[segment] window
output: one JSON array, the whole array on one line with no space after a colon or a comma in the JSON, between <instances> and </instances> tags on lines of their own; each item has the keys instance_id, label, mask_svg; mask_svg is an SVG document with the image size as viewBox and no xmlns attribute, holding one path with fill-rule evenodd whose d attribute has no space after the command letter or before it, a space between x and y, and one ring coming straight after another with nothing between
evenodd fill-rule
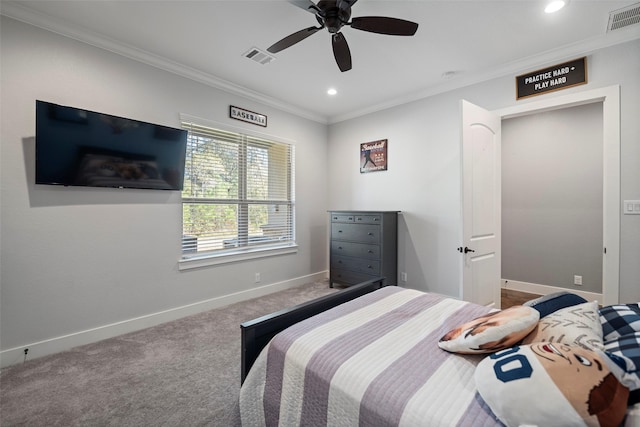
<instances>
[{"instance_id":1,"label":"window","mask_svg":"<svg viewBox=\"0 0 640 427\"><path fill-rule=\"evenodd\" d=\"M294 149L292 145L243 134L221 130L187 121L183 119L182 125L188 132L184 185L182 196L183 214L183 230L182 245L183 259L196 258L209 255L229 255L294 246Z\"/></svg>"}]
</instances>

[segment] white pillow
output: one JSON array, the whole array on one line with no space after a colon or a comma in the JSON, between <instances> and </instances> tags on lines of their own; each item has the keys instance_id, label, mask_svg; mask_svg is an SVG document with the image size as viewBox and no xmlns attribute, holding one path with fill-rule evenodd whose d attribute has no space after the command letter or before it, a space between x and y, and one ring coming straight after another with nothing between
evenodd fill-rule
<instances>
[{"instance_id":1,"label":"white pillow","mask_svg":"<svg viewBox=\"0 0 640 427\"><path fill-rule=\"evenodd\" d=\"M594 301L564 308L548 315L540 319L536 328L523 340L522 344L529 344L537 342L550 342L577 345L590 350L604 350L602 328L600 321L597 302Z\"/></svg>"}]
</instances>

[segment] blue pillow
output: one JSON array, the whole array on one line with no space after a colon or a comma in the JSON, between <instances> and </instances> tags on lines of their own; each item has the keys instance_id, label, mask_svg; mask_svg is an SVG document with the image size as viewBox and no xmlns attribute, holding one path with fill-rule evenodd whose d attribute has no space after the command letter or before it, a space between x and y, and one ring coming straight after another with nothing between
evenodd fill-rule
<instances>
[{"instance_id":1,"label":"blue pillow","mask_svg":"<svg viewBox=\"0 0 640 427\"><path fill-rule=\"evenodd\" d=\"M623 335L631 334L640 331L640 307L638 303L633 304L625 304L613 305L604 307L599 310L600 320L603 330L603 339L605 343L610 340L617 338Z\"/></svg>"},{"instance_id":2,"label":"blue pillow","mask_svg":"<svg viewBox=\"0 0 640 427\"><path fill-rule=\"evenodd\" d=\"M605 354L623 371L620 373L614 372L622 384L629 388L631 391L640 389L640 331L620 336L605 343Z\"/></svg>"},{"instance_id":3,"label":"blue pillow","mask_svg":"<svg viewBox=\"0 0 640 427\"><path fill-rule=\"evenodd\" d=\"M532 307L540 312L540 319L560 309L580 304L586 303L588 301L575 294L566 291L562 291L543 296L526 302L523 305Z\"/></svg>"}]
</instances>

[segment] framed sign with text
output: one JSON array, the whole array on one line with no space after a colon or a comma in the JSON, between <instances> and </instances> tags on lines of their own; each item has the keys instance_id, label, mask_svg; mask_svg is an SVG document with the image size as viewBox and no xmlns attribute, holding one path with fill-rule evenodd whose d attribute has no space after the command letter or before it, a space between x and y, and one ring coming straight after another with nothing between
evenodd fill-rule
<instances>
[{"instance_id":1,"label":"framed sign with text","mask_svg":"<svg viewBox=\"0 0 640 427\"><path fill-rule=\"evenodd\" d=\"M363 173L378 171L387 170L387 139L360 144L360 172Z\"/></svg>"},{"instance_id":2,"label":"framed sign with text","mask_svg":"<svg viewBox=\"0 0 640 427\"><path fill-rule=\"evenodd\" d=\"M587 83L587 68L586 57L582 57L574 60L536 71L521 75L516 77L516 99L521 99L567 88Z\"/></svg>"},{"instance_id":3,"label":"framed sign with text","mask_svg":"<svg viewBox=\"0 0 640 427\"><path fill-rule=\"evenodd\" d=\"M267 116L262 114L243 109L235 106L230 106L230 118L250 123L264 127L267 127Z\"/></svg>"}]
</instances>

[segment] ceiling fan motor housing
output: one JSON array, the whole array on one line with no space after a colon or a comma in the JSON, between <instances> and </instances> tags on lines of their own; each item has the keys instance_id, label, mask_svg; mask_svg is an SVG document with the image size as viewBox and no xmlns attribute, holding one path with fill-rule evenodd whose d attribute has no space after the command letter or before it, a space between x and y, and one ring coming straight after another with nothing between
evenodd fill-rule
<instances>
[{"instance_id":1,"label":"ceiling fan motor housing","mask_svg":"<svg viewBox=\"0 0 640 427\"><path fill-rule=\"evenodd\" d=\"M317 19L320 25L324 25L330 33L336 33L349 21L351 14L351 9L350 7L342 9L337 5L337 0L322 0L318 2L317 6L320 11L316 16Z\"/></svg>"}]
</instances>

